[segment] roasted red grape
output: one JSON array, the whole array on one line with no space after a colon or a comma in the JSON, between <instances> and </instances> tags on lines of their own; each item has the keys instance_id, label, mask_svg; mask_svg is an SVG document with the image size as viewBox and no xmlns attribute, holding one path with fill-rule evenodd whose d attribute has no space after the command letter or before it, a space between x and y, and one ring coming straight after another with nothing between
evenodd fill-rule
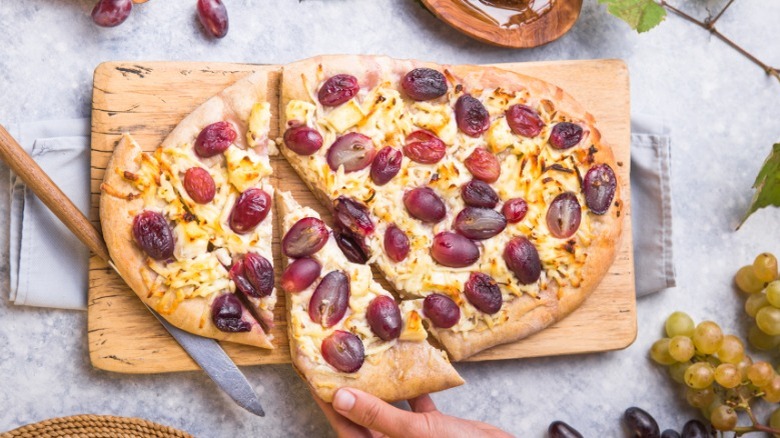
<instances>
[{"instance_id":1,"label":"roasted red grape","mask_svg":"<svg viewBox=\"0 0 780 438\"><path fill-rule=\"evenodd\" d=\"M371 165L370 176L375 184L381 186L389 182L400 170L403 156L402 152L389 146L386 146L377 153Z\"/></svg>"},{"instance_id":2,"label":"roasted red grape","mask_svg":"<svg viewBox=\"0 0 780 438\"><path fill-rule=\"evenodd\" d=\"M545 125L536 111L530 107L520 104L516 104L509 107L506 113L506 119L509 126L513 133L529 138L538 136Z\"/></svg>"},{"instance_id":3,"label":"roasted red grape","mask_svg":"<svg viewBox=\"0 0 780 438\"><path fill-rule=\"evenodd\" d=\"M460 310L457 304L449 297L445 295L437 293L433 293L425 297L423 304L423 313L431 322L436 328L449 328L455 325L460 320Z\"/></svg>"},{"instance_id":4,"label":"roasted red grape","mask_svg":"<svg viewBox=\"0 0 780 438\"><path fill-rule=\"evenodd\" d=\"M216 298L212 304L212 310L211 314L213 323L220 331L232 333L239 332L246 332L251 330L251 325L249 322L242 320L243 307L238 299L234 294L226 293Z\"/></svg>"},{"instance_id":5,"label":"roasted red grape","mask_svg":"<svg viewBox=\"0 0 780 438\"><path fill-rule=\"evenodd\" d=\"M583 134L583 130L581 126L567 122L562 122L555 125L552 130L549 140L549 142L555 149L567 149L573 147L581 141Z\"/></svg>"},{"instance_id":6,"label":"roasted red grape","mask_svg":"<svg viewBox=\"0 0 780 438\"><path fill-rule=\"evenodd\" d=\"M197 7L198 16L201 23L208 32L213 36L217 38L222 38L227 34L229 25L227 10L221 0L198 0Z\"/></svg>"},{"instance_id":7,"label":"roasted red grape","mask_svg":"<svg viewBox=\"0 0 780 438\"><path fill-rule=\"evenodd\" d=\"M331 327L338 323L344 316L349 304L350 288L350 283L349 279L345 273L341 271L332 271L324 277L316 288L310 300L308 308L308 313L311 319L316 323L320 324L324 327Z\"/></svg>"},{"instance_id":8,"label":"roasted red grape","mask_svg":"<svg viewBox=\"0 0 780 438\"><path fill-rule=\"evenodd\" d=\"M465 165L475 178L490 183L494 182L499 178L501 170L499 161L496 156L482 147L477 147L464 161Z\"/></svg>"},{"instance_id":9,"label":"roasted red grape","mask_svg":"<svg viewBox=\"0 0 780 438\"><path fill-rule=\"evenodd\" d=\"M258 224L264 220L271 208L271 198L266 192L258 188L250 188L241 194L232 209L229 219L230 228L235 232L239 234L243 234L248 232L255 228Z\"/></svg>"},{"instance_id":10,"label":"roasted red grape","mask_svg":"<svg viewBox=\"0 0 780 438\"><path fill-rule=\"evenodd\" d=\"M576 430L570 426L566 423L561 421L555 421L549 425L548 430L548 438L583 438L583 436Z\"/></svg>"},{"instance_id":11,"label":"roasted red grape","mask_svg":"<svg viewBox=\"0 0 780 438\"><path fill-rule=\"evenodd\" d=\"M469 302L480 311L489 314L494 314L500 310L503 301L500 289L494 279L488 275L480 272L473 272L465 284L464 293Z\"/></svg>"},{"instance_id":12,"label":"roasted red grape","mask_svg":"<svg viewBox=\"0 0 780 438\"><path fill-rule=\"evenodd\" d=\"M196 203L203 204L211 202L214 198L216 189L214 181L209 172L202 168L198 167L194 167L186 170L183 180L183 185L187 193Z\"/></svg>"},{"instance_id":13,"label":"roasted red grape","mask_svg":"<svg viewBox=\"0 0 780 438\"><path fill-rule=\"evenodd\" d=\"M528 204L524 199L520 198L513 198L506 201L502 208L502 212L508 222L512 223L516 223L522 221L526 215L528 211Z\"/></svg>"},{"instance_id":14,"label":"roasted red grape","mask_svg":"<svg viewBox=\"0 0 780 438\"><path fill-rule=\"evenodd\" d=\"M583 183L583 188L586 204L592 213L601 215L607 212L613 200L617 185L616 177L611 167L606 164L599 164L590 168L586 174Z\"/></svg>"},{"instance_id":15,"label":"roasted red grape","mask_svg":"<svg viewBox=\"0 0 780 438\"><path fill-rule=\"evenodd\" d=\"M320 250L327 242L329 235L327 228L323 221L317 218L311 217L305 217L296 222L288 231L284 236L282 240L282 249L284 254L289 257L297 258L310 256Z\"/></svg>"},{"instance_id":16,"label":"roasted red grape","mask_svg":"<svg viewBox=\"0 0 780 438\"><path fill-rule=\"evenodd\" d=\"M558 194L549 205L546 217L546 223L552 235L558 238L567 238L573 235L579 227L581 220L581 207L575 195L569 192Z\"/></svg>"},{"instance_id":17,"label":"roasted red grape","mask_svg":"<svg viewBox=\"0 0 780 438\"><path fill-rule=\"evenodd\" d=\"M369 325L373 333L377 335L381 340L389 341L399 337L402 329L402 321L399 307L395 301L389 296L378 296L369 303L366 313L366 317Z\"/></svg>"},{"instance_id":18,"label":"roasted red grape","mask_svg":"<svg viewBox=\"0 0 780 438\"><path fill-rule=\"evenodd\" d=\"M321 266L317 261L311 258L305 257L293 261L286 268L282 274L281 279L281 285L284 290L289 293L295 293L300 292L308 288L320 276Z\"/></svg>"},{"instance_id":19,"label":"roasted red grape","mask_svg":"<svg viewBox=\"0 0 780 438\"><path fill-rule=\"evenodd\" d=\"M504 250L503 257L508 267L522 284L531 284L536 282L540 278L541 272L541 262L536 248L527 238L520 236L512 239L507 245Z\"/></svg>"},{"instance_id":20,"label":"roasted red grape","mask_svg":"<svg viewBox=\"0 0 780 438\"><path fill-rule=\"evenodd\" d=\"M134 217L132 229L134 238L139 247L150 257L156 260L164 260L169 259L173 256L174 242L172 231L167 221L161 213L145 210Z\"/></svg>"},{"instance_id":21,"label":"roasted red grape","mask_svg":"<svg viewBox=\"0 0 780 438\"><path fill-rule=\"evenodd\" d=\"M354 234L348 231L343 230L339 231L334 231L334 238L339 248L348 260L353 263L362 264L366 264L368 260L368 257L364 248L358 241L363 239L354 235Z\"/></svg>"},{"instance_id":22,"label":"roasted red grape","mask_svg":"<svg viewBox=\"0 0 780 438\"><path fill-rule=\"evenodd\" d=\"M200 157L205 158L214 156L220 154L226 150L233 142L237 138L237 134L231 123L226 121L220 121L207 126L201 131L196 139L194 146L195 153Z\"/></svg>"},{"instance_id":23,"label":"roasted red grape","mask_svg":"<svg viewBox=\"0 0 780 438\"><path fill-rule=\"evenodd\" d=\"M446 79L443 74L436 70L428 68L416 68L407 73L401 81L401 85L407 96L416 101L424 101L434 99L442 96L446 93L448 88Z\"/></svg>"},{"instance_id":24,"label":"roasted red grape","mask_svg":"<svg viewBox=\"0 0 780 438\"><path fill-rule=\"evenodd\" d=\"M479 249L475 243L469 239L461 235L450 232L442 232L434 236L431 252L432 258L441 265L456 268L466 267L476 262L480 255Z\"/></svg>"},{"instance_id":25,"label":"roasted red grape","mask_svg":"<svg viewBox=\"0 0 780 438\"><path fill-rule=\"evenodd\" d=\"M245 255L244 259L245 273L246 277L257 293L256 297L264 297L270 295L274 286L274 271L270 262L265 258L258 254L250 252Z\"/></svg>"},{"instance_id":26,"label":"roasted red grape","mask_svg":"<svg viewBox=\"0 0 780 438\"><path fill-rule=\"evenodd\" d=\"M504 230L507 224L506 220L502 214L488 208L466 207L456 216L453 227L460 234L471 239L481 240L490 238L498 234Z\"/></svg>"},{"instance_id":27,"label":"roasted red grape","mask_svg":"<svg viewBox=\"0 0 780 438\"><path fill-rule=\"evenodd\" d=\"M465 204L474 207L493 208L499 203L499 198L497 194L490 185L478 179L475 179L461 186L461 194Z\"/></svg>"},{"instance_id":28,"label":"roasted red grape","mask_svg":"<svg viewBox=\"0 0 780 438\"><path fill-rule=\"evenodd\" d=\"M334 107L342 104L353 98L359 92L359 85L356 77L346 74L338 74L329 78L321 87L318 93L318 100L323 106L330 107Z\"/></svg>"},{"instance_id":29,"label":"roasted red grape","mask_svg":"<svg viewBox=\"0 0 780 438\"><path fill-rule=\"evenodd\" d=\"M364 361L364 347L362 341L355 335L349 332L337 330L322 341L321 350L325 361L339 371L346 373L352 373L358 371L361 367Z\"/></svg>"},{"instance_id":30,"label":"roasted red grape","mask_svg":"<svg viewBox=\"0 0 780 438\"><path fill-rule=\"evenodd\" d=\"M328 150L327 155L327 161L332 170L336 171L342 165L345 172L351 172L363 169L372 164L376 152L372 140L368 137L359 133L352 132L339 137Z\"/></svg>"},{"instance_id":31,"label":"roasted red grape","mask_svg":"<svg viewBox=\"0 0 780 438\"><path fill-rule=\"evenodd\" d=\"M384 241L384 248L389 258L395 262L403 261L408 256L410 249L410 241L406 234L394 224L392 224L385 230Z\"/></svg>"},{"instance_id":32,"label":"roasted red grape","mask_svg":"<svg viewBox=\"0 0 780 438\"><path fill-rule=\"evenodd\" d=\"M260 296L246 277L244 259L234 262L229 272L229 277L234 283L237 290L248 296Z\"/></svg>"},{"instance_id":33,"label":"roasted red grape","mask_svg":"<svg viewBox=\"0 0 780 438\"><path fill-rule=\"evenodd\" d=\"M472 137L477 137L488 129L490 124L490 120L488 111L480 101L469 94L465 94L457 100L455 107L456 122L460 130Z\"/></svg>"},{"instance_id":34,"label":"roasted red grape","mask_svg":"<svg viewBox=\"0 0 780 438\"><path fill-rule=\"evenodd\" d=\"M320 133L316 130L304 125L297 125L289 128L285 131L283 140L287 148L291 150L297 154L306 156L311 155L318 151L323 146L323 139Z\"/></svg>"},{"instance_id":35,"label":"roasted red grape","mask_svg":"<svg viewBox=\"0 0 780 438\"><path fill-rule=\"evenodd\" d=\"M404 204L409 214L413 217L424 222L431 223L436 223L442 220L446 214L446 208L442 199L429 187L419 187L409 191L404 194L403 199Z\"/></svg>"},{"instance_id":36,"label":"roasted red grape","mask_svg":"<svg viewBox=\"0 0 780 438\"><path fill-rule=\"evenodd\" d=\"M344 196L339 196L334 202L334 220L337 226L351 233L358 238L363 238L369 235L373 232L375 227L373 222L365 205L351 198Z\"/></svg>"},{"instance_id":37,"label":"roasted red grape","mask_svg":"<svg viewBox=\"0 0 780 438\"><path fill-rule=\"evenodd\" d=\"M446 147L442 140L430 131L424 130L418 130L411 133L406 137L403 151L406 156L413 161L423 164L434 164L441 160L445 155L446 151Z\"/></svg>"},{"instance_id":38,"label":"roasted red grape","mask_svg":"<svg viewBox=\"0 0 780 438\"><path fill-rule=\"evenodd\" d=\"M114 27L124 22L129 16L132 10L133 5L132 0L99 0L93 8L91 15L94 22L98 25L104 27Z\"/></svg>"}]
</instances>

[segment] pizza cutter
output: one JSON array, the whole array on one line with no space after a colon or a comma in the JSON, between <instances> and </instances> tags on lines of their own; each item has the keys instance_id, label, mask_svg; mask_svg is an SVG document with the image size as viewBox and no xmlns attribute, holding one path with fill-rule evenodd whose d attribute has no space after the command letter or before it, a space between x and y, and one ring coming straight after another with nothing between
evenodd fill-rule
<instances>
[{"instance_id":1,"label":"pizza cutter","mask_svg":"<svg viewBox=\"0 0 780 438\"><path fill-rule=\"evenodd\" d=\"M99 257L105 261L121 276L111 260L101 234L7 131L4 127L0 124L0 157L77 238ZM150 311L190 356L222 390L228 394L237 404L255 415L264 416L264 411L254 390L243 374L215 340L192 334L175 327L152 309L147 306Z\"/></svg>"}]
</instances>

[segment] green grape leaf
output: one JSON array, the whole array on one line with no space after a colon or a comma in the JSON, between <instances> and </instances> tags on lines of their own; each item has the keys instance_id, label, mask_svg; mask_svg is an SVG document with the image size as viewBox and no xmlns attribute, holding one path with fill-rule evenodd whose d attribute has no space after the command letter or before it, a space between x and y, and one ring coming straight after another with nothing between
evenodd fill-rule
<instances>
[{"instance_id":1,"label":"green grape leaf","mask_svg":"<svg viewBox=\"0 0 780 438\"><path fill-rule=\"evenodd\" d=\"M610 14L623 20L633 29L640 33L645 32L653 28L662 22L666 16L666 10L659 4L652 0L598 0L602 4L607 4L607 9Z\"/></svg>"},{"instance_id":2,"label":"green grape leaf","mask_svg":"<svg viewBox=\"0 0 780 438\"><path fill-rule=\"evenodd\" d=\"M759 209L769 206L780 206L780 143L774 144L771 152L764 162L753 185L756 190L752 199L750 207L738 226L737 229L745 222L750 215Z\"/></svg>"}]
</instances>

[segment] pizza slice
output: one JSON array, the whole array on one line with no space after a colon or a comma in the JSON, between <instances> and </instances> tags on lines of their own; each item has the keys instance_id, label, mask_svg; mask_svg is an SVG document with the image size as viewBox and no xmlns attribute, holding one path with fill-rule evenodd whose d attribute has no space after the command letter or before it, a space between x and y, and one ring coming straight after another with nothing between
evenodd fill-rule
<instances>
[{"instance_id":1,"label":"pizza slice","mask_svg":"<svg viewBox=\"0 0 780 438\"><path fill-rule=\"evenodd\" d=\"M269 328L273 325L273 309L276 301L271 246L273 217L272 210L273 188L270 181L272 170L268 155L276 149L269 137L271 110L266 98L270 83L270 69L263 69L244 78L204 103L183 119L156 150L146 153L127 135L122 136L110 159L101 189L100 216L104 238L117 270L141 300L179 328L202 336L273 349Z\"/></svg>"},{"instance_id":2,"label":"pizza slice","mask_svg":"<svg viewBox=\"0 0 780 438\"><path fill-rule=\"evenodd\" d=\"M375 264L405 299L421 300L428 327L456 361L487 348L526 337L545 328L575 310L595 288L611 266L620 240L623 206L612 151L602 140L593 117L560 88L531 77L491 67L439 65L371 56L323 56L286 65L282 82L281 114L285 129L282 153L303 180L334 213L336 221L334 238L352 261Z\"/></svg>"},{"instance_id":3,"label":"pizza slice","mask_svg":"<svg viewBox=\"0 0 780 438\"><path fill-rule=\"evenodd\" d=\"M448 360L446 354L429 344L419 311L413 303L398 305L391 294L374 281L370 267L348 261L319 215L312 209L299 205L289 193L280 193L276 200L282 223L282 250L287 266L281 278L281 285L287 296L289 342L294 366L320 398L330 403L337 388L345 386L361 389L389 401L402 400L460 385L464 382Z\"/></svg>"}]
</instances>

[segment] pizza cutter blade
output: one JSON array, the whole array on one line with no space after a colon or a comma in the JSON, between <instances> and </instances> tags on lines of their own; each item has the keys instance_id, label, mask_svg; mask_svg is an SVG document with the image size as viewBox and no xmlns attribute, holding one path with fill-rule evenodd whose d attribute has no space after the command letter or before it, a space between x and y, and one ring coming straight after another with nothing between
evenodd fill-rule
<instances>
[{"instance_id":1,"label":"pizza cutter blade","mask_svg":"<svg viewBox=\"0 0 780 438\"><path fill-rule=\"evenodd\" d=\"M0 126L0 157L24 182L36 195L89 249L106 262L121 276L111 260L101 234L83 214L24 150L1 124ZM173 337L214 382L240 406L259 417L265 415L259 400L251 385L243 374L215 340L199 336L174 327L149 307L150 312L156 317Z\"/></svg>"}]
</instances>

